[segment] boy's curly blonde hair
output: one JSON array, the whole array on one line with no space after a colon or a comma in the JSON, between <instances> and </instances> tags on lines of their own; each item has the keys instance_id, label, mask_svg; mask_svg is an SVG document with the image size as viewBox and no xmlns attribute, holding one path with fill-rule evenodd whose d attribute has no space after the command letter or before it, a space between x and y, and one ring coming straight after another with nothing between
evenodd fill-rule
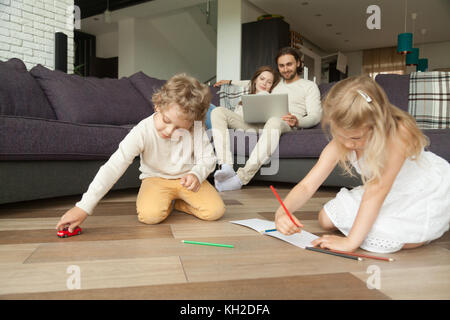
<instances>
[{"instance_id":1,"label":"boy's curly blonde hair","mask_svg":"<svg viewBox=\"0 0 450 320\"><path fill-rule=\"evenodd\" d=\"M162 110L166 109L171 103L175 103L179 105L185 116L185 119L195 121L201 121L204 123L211 99L211 95L209 87L201 83L196 79L183 73L175 75L171 78L157 91L152 96L152 102Z\"/></svg>"}]
</instances>

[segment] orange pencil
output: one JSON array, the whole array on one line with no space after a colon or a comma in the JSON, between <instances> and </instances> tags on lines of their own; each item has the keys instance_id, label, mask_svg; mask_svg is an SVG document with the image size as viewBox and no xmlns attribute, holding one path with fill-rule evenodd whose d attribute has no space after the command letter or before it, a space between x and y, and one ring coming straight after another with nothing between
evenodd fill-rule
<instances>
[{"instance_id":1,"label":"orange pencil","mask_svg":"<svg viewBox=\"0 0 450 320\"><path fill-rule=\"evenodd\" d=\"M270 187L273 192L282 206L285 211L292 222L298 227L303 227L303 225L299 226L293 219L291 215L285 206L281 199L272 185Z\"/></svg>"}]
</instances>

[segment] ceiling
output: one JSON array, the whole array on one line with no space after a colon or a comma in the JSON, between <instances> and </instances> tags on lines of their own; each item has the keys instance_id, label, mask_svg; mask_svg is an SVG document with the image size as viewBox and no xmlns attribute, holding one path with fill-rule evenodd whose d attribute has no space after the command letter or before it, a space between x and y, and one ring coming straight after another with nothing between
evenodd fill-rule
<instances>
[{"instance_id":1,"label":"ceiling","mask_svg":"<svg viewBox=\"0 0 450 320\"><path fill-rule=\"evenodd\" d=\"M282 15L289 24L291 29L296 31L325 52L348 51L391 46L396 45L397 35L405 30L405 0L243 0L251 3L268 13ZM408 0L407 32L413 32L411 13L417 13L417 17L414 23L414 44L450 41L450 0ZM376 5L380 6L381 30L369 30L365 24L371 14L365 12L370 5ZM426 28L425 36L423 38L420 30Z\"/></svg>"},{"instance_id":2,"label":"ceiling","mask_svg":"<svg viewBox=\"0 0 450 320\"><path fill-rule=\"evenodd\" d=\"M81 19L87 18L96 15L103 13L108 7L110 11L113 11L121 9L146 2L152 1L154 0L75 0L74 4L80 7L81 15Z\"/></svg>"},{"instance_id":3,"label":"ceiling","mask_svg":"<svg viewBox=\"0 0 450 320\"><path fill-rule=\"evenodd\" d=\"M397 35L405 31L405 6L406 0L242 0L259 9L263 12L282 15L290 25L291 30L297 31L307 40L313 44L324 53L353 51L371 48L387 47L396 45ZM407 12L406 27L407 32L414 32L414 44L450 41L450 0L407 0L408 8ZM187 7L203 3L207 0L109 0L109 5L113 22L125 17L133 17L140 18L162 14L175 10L182 10ZM99 23L101 15L106 9L106 0L74 0L80 6L82 17L91 17L82 21L82 29L94 34L117 30L117 23L109 24ZM381 29L369 30L365 24L371 14L366 12L367 8L374 4L379 6ZM411 13L417 13L417 17L413 24ZM421 29L426 29L425 35L421 35Z\"/></svg>"}]
</instances>

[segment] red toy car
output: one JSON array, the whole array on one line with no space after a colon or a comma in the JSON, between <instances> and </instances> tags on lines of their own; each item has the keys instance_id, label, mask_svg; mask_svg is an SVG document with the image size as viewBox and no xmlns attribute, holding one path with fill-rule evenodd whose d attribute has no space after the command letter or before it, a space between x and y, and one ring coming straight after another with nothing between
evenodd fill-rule
<instances>
[{"instance_id":1,"label":"red toy car","mask_svg":"<svg viewBox=\"0 0 450 320\"><path fill-rule=\"evenodd\" d=\"M58 231L57 234L60 238L65 238L76 235L80 235L82 231L82 229L80 227L76 227L73 231L74 232L69 232L68 228L67 227L62 230Z\"/></svg>"}]
</instances>

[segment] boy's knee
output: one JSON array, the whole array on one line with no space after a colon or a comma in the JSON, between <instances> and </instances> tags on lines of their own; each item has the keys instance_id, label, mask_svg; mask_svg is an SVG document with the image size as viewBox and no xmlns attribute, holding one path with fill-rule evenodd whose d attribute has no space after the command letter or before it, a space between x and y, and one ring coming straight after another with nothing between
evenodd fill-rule
<instances>
[{"instance_id":1,"label":"boy's knee","mask_svg":"<svg viewBox=\"0 0 450 320\"><path fill-rule=\"evenodd\" d=\"M220 219L224 214L226 209L224 203L222 202L223 203L218 203L201 209L199 213L197 215L200 219L210 221L212 221Z\"/></svg>"},{"instance_id":2,"label":"boy's knee","mask_svg":"<svg viewBox=\"0 0 450 320\"><path fill-rule=\"evenodd\" d=\"M153 224L157 224L161 222L167 218L168 214L167 213L167 209L166 211L162 210L141 210L143 211L138 211L138 220L142 223L151 225Z\"/></svg>"}]
</instances>

